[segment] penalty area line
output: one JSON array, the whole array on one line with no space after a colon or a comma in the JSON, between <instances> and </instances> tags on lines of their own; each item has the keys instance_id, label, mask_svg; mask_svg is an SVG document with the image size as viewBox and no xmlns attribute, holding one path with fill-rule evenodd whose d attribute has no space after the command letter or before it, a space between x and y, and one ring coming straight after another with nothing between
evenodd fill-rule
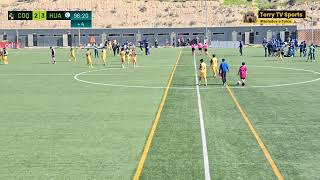
<instances>
[{"instance_id":1,"label":"penalty area line","mask_svg":"<svg viewBox=\"0 0 320 180\"><path fill-rule=\"evenodd\" d=\"M181 50L176 60L176 62L170 75L166 88L160 103L158 110L151 129L146 143L142 154L137 168L133 178L133 180L139 180L142 172L145 161L150 150L151 145L157 128L160 118L162 111L168 95L168 92L172 83L173 77L174 75L181 56L182 50Z\"/></svg>"}]
</instances>

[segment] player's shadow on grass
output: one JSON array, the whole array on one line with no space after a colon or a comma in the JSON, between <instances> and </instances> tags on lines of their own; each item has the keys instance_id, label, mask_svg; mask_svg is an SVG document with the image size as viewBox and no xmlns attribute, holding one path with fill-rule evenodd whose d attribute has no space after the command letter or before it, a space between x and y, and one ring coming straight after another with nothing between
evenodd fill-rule
<instances>
[{"instance_id":1,"label":"player's shadow on grass","mask_svg":"<svg viewBox=\"0 0 320 180\"><path fill-rule=\"evenodd\" d=\"M208 83L208 86L223 86L223 84L221 83Z\"/></svg>"},{"instance_id":2,"label":"player's shadow on grass","mask_svg":"<svg viewBox=\"0 0 320 180\"><path fill-rule=\"evenodd\" d=\"M278 62L276 61L282 62L280 60L270 59L268 60L264 60L267 62Z\"/></svg>"},{"instance_id":3,"label":"player's shadow on grass","mask_svg":"<svg viewBox=\"0 0 320 180\"><path fill-rule=\"evenodd\" d=\"M260 55L253 55L249 57L253 57L264 58L267 58L263 55L259 56Z\"/></svg>"},{"instance_id":4,"label":"player's shadow on grass","mask_svg":"<svg viewBox=\"0 0 320 180\"><path fill-rule=\"evenodd\" d=\"M43 62L41 63L32 63L35 64L53 64L50 62Z\"/></svg>"},{"instance_id":5,"label":"player's shadow on grass","mask_svg":"<svg viewBox=\"0 0 320 180\"><path fill-rule=\"evenodd\" d=\"M60 63L62 62L65 63L72 63L68 61L55 61Z\"/></svg>"},{"instance_id":6,"label":"player's shadow on grass","mask_svg":"<svg viewBox=\"0 0 320 180\"><path fill-rule=\"evenodd\" d=\"M239 86L238 84L228 84L229 87L241 87L243 86Z\"/></svg>"}]
</instances>

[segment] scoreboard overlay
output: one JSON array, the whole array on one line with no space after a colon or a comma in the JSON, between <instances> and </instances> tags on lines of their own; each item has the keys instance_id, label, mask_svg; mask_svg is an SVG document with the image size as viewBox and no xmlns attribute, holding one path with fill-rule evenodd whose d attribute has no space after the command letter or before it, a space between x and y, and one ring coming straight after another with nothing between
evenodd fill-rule
<instances>
[{"instance_id":1,"label":"scoreboard overlay","mask_svg":"<svg viewBox=\"0 0 320 180\"><path fill-rule=\"evenodd\" d=\"M39 10L35 10L33 11L8 11L8 20L33 20L37 21L54 20L67 20L71 21L71 28L92 28L92 11L49 11Z\"/></svg>"}]
</instances>

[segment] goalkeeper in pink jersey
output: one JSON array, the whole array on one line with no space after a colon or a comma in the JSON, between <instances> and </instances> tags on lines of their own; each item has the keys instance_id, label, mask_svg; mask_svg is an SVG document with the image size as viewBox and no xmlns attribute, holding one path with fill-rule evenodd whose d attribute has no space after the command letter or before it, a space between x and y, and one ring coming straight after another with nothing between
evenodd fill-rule
<instances>
[{"instance_id":1,"label":"goalkeeper in pink jersey","mask_svg":"<svg viewBox=\"0 0 320 180\"><path fill-rule=\"evenodd\" d=\"M244 86L245 84L246 79L247 75L247 68L244 61L243 63L242 61L242 64L239 69L238 74L240 77L241 81L241 85Z\"/></svg>"}]
</instances>

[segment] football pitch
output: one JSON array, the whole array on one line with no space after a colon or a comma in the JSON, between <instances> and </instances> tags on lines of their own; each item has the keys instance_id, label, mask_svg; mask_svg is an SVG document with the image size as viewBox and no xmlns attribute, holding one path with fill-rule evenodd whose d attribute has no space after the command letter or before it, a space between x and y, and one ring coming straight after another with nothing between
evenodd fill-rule
<instances>
[{"instance_id":1,"label":"football pitch","mask_svg":"<svg viewBox=\"0 0 320 180\"><path fill-rule=\"evenodd\" d=\"M224 57L231 67L228 77L228 87L223 87L220 78L213 78L212 72L208 70L208 87L196 86L197 66L202 57L209 66L209 57L205 55L192 56L189 49L170 48L154 49L149 57L138 50L138 67L134 68L129 64L122 70L119 58L109 53L106 67L102 66L101 59L94 59L94 69L89 69L85 62L85 50L76 50L77 62L68 62L69 49L57 49L57 65L50 64L50 49L22 49L9 51L9 65L0 65L1 106L0 111L0 179L8 180L19 179L29 180L42 179L131 179L135 177L142 179L209 179L242 179L247 180L268 179L319 179L320 165L320 110L320 62L306 62L306 58L286 58L282 63L274 57L265 58L263 48L244 48L244 56L240 57L237 49L209 49L210 54L215 53L219 60ZM244 60L248 68L248 79L245 87L236 86L238 68ZM320 56L318 49L316 59Z\"/></svg>"}]
</instances>

